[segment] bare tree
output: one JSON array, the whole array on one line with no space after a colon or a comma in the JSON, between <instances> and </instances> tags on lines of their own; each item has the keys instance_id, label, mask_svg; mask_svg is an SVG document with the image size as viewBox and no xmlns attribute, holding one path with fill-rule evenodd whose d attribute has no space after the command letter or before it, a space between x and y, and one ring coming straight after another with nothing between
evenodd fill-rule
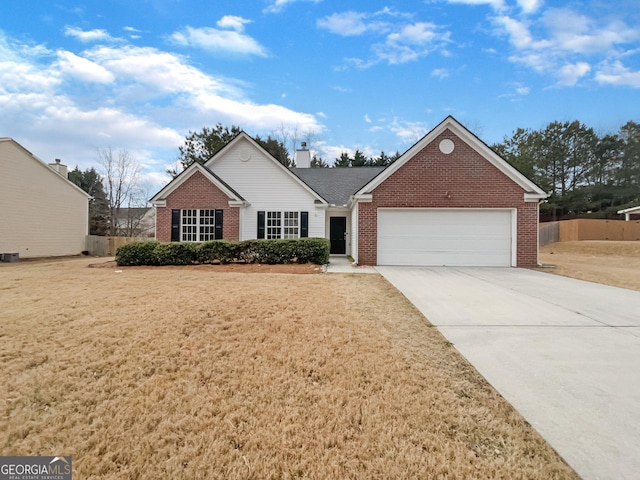
<instances>
[{"instance_id":1,"label":"bare tree","mask_svg":"<svg viewBox=\"0 0 640 480\"><path fill-rule=\"evenodd\" d=\"M286 126L282 123L278 131L272 133L271 136L280 143L285 146L292 158L295 156L295 152L301 144L303 142L305 142L309 148L312 148L317 136L317 132L311 129L303 131L300 130L300 126L297 124L294 126Z\"/></svg>"},{"instance_id":2,"label":"bare tree","mask_svg":"<svg viewBox=\"0 0 640 480\"><path fill-rule=\"evenodd\" d=\"M132 157L127 150L120 149L116 153L109 147L98 151L98 161L102 168L103 177L109 208L109 234L113 236L118 234L118 224L122 217L121 212L124 208L129 209L146 205L142 190L139 185L141 166L139 162ZM127 220L127 226L131 223Z\"/></svg>"}]
</instances>

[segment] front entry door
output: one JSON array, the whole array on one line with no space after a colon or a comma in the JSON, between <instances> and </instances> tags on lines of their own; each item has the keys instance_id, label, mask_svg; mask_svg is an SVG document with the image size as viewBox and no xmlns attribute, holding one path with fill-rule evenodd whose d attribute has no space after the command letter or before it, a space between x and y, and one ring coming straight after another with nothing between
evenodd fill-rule
<instances>
[{"instance_id":1,"label":"front entry door","mask_svg":"<svg viewBox=\"0 0 640 480\"><path fill-rule=\"evenodd\" d=\"M330 254L346 254L346 217L330 217Z\"/></svg>"}]
</instances>

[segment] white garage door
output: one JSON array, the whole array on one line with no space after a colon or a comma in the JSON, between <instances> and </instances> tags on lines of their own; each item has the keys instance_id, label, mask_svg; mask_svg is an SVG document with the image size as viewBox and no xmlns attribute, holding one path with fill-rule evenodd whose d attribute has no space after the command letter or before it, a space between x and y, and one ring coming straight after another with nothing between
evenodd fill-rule
<instances>
[{"instance_id":1,"label":"white garage door","mask_svg":"<svg viewBox=\"0 0 640 480\"><path fill-rule=\"evenodd\" d=\"M511 266L512 238L512 212L508 210L485 210L462 209L458 210L436 209L378 209L377 261L378 265L460 266Z\"/></svg>"}]
</instances>

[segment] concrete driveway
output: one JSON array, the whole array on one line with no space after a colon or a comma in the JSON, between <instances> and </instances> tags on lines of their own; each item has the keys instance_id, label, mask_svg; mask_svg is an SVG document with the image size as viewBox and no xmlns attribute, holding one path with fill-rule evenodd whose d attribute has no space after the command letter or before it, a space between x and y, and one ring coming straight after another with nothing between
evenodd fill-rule
<instances>
[{"instance_id":1,"label":"concrete driveway","mask_svg":"<svg viewBox=\"0 0 640 480\"><path fill-rule=\"evenodd\" d=\"M376 267L379 272L411 301L509 402L531 423L552 446L584 479L640 479L640 292L606 286L524 269L502 268Z\"/></svg>"}]
</instances>

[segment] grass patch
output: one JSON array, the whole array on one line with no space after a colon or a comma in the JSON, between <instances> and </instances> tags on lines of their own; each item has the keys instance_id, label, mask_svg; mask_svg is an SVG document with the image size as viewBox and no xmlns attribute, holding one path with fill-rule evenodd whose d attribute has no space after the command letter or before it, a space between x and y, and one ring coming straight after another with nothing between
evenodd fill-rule
<instances>
[{"instance_id":1,"label":"grass patch","mask_svg":"<svg viewBox=\"0 0 640 480\"><path fill-rule=\"evenodd\" d=\"M558 242L541 248L539 257L542 263L555 265L555 269L543 269L549 272L564 276L640 291L640 241L574 241L570 242Z\"/></svg>"},{"instance_id":2,"label":"grass patch","mask_svg":"<svg viewBox=\"0 0 640 480\"><path fill-rule=\"evenodd\" d=\"M266 479L295 478L502 478L553 479L578 477L505 400L457 353L408 301L378 275L312 275L217 273L205 268L107 269L86 269L91 259L0 266L0 284L13 287L0 292L2 347L0 354L0 447L3 455L65 454L74 456L74 473L78 478L105 477L113 478Z\"/></svg>"}]
</instances>

